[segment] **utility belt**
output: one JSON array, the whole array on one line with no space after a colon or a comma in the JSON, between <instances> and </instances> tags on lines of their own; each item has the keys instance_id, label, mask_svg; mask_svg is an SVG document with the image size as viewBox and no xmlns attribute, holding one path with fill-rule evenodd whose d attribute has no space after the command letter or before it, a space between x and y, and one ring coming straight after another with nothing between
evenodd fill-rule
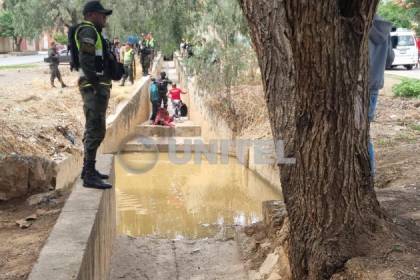
<instances>
[{"instance_id":1,"label":"utility belt","mask_svg":"<svg viewBox=\"0 0 420 280\"><path fill-rule=\"evenodd\" d=\"M105 87L112 87L112 81L110 78L106 77L103 74L102 76L98 75L99 81L98 85ZM88 88L89 87L93 87L93 84L89 82L85 76L80 76L78 83L80 89Z\"/></svg>"}]
</instances>

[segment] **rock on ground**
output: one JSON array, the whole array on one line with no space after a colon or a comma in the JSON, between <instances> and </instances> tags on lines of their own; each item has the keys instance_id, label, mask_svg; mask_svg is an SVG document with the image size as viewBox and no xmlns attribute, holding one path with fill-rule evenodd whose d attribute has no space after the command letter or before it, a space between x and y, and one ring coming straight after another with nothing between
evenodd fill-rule
<instances>
[{"instance_id":1,"label":"rock on ground","mask_svg":"<svg viewBox=\"0 0 420 280\"><path fill-rule=\"evenodd\" d=\"M55 179L57 174L55 162L46 159L35 157L29 157L14 155L9 155L4 157L0 157L0 170L2 170L2 176L0 176L0 200L9 200L13 198L17 198L28 194L47 191L55 187Z\"/></svg>"}]
</instances>

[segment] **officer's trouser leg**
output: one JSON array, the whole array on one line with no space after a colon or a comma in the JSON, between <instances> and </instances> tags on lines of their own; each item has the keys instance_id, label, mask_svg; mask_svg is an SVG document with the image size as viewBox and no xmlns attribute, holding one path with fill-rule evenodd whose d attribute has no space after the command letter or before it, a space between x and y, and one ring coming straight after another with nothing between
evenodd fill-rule
<instances>
[{"instance_id":1,"label":"officer's trouser leg","mask_svg":"<svg viewBox=\"0 0 420 280\"><path fill-rule=\"evenodd\" d=\"M134 81L134 68L131 66L130 65L129 76L130 81L133 85Z\"/></svg>"},{"instance_id":2,"label":"officer's trouser leg","mask_svg":"<svg viewBox=\"0 0 420 280\"><path fill-rule=\"evenodd\" d=\"M127 79L129 75L129 67L128 65L124 65L124 73L121 85L124 85L126 80L127 80Z\"/></svg>"},{"instance_id":3,"label":"officer's trouser leg","mask_svg":"<svg viewBox=\"0 0 420 280\"><path fill-rule=\"evenodd\" d=\"M164 108L167 109L168 105L168 95L167 97L166 92L163 96L163 98Z\"/></svg>"},{"instance_id":4,"label":"officer's trouser leg","mask_svg":"<svg viewBox=\"0 0 420 280\"><path fill-rule=\"evenodd\" d=\"M96 153L98 148L103 140L105 136L106 128L106 112L110 95L110 87L106 86L99 86L99 88L96 92L92 87L82 88L81 92L84 104L84 112L86 120L84 137L84 141L85 161L94 161L96 158Z\"/></svg>"},{"instance_id":5,"label":"officer's trouser leg","mask_svg":"<svg viewBox=\"0 0 420 280\"><path fill-rule=\"evenodd\" d=\"M142 65L143 71L143 75L146 75L144 76L148 75L149 71L150 63L150 59L148 55L144 60L144 65Z\"/></svg>"},{"instance_id":6,"label":"officer's trouser leg","mask_svg":"<svg viewBox=\"0 0 420 280\"><path fill-rule=\"evenodd\" d=\"M159 105L159 101L152 101L152 114L150 120L152 120L154 122L156 118L160 103Z\"/></svg>"},{"instance_id":7,"label":"officer's trouser leg","mask_svg":"<svg viewBox=\"0 0 420 280\"><path fill-rule=\"evenodd\" d=\"M52 65L50 65L50 82L52 87L54 87L54 81L57 76L57 74L56 67Z\"/></svg>"},{"instance_id":8,"label":"officer's trouser leg","mask_svg":"<svg viewBox=\"0 0 420 280\"><path fill-rule=\"evenodd\" d=\"M56 68L56 76L60 82L63 87L65 85L62 79L61 73L58 66Z\"/></svg>"}]
</instances>

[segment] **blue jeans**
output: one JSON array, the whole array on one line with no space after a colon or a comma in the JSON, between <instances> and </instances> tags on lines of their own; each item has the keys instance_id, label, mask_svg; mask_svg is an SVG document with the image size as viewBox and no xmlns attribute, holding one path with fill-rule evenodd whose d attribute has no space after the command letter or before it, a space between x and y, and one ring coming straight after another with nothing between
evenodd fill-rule
<instances>
[{"instance_id":1,"label":"blue jeans","mask_svg":"<svg viewBox=\"0 0 420 280\"><path fill-rule=\"evenodd\" d=\"M370 93L370 99L368 115L369 122L370 122L374 121L377 104L379 90L371 90ZM371 139L369 139L368 148L371 171L373 177L375 174L376 169L375 158L374 147Z\"/></svg>"}]
</instances>

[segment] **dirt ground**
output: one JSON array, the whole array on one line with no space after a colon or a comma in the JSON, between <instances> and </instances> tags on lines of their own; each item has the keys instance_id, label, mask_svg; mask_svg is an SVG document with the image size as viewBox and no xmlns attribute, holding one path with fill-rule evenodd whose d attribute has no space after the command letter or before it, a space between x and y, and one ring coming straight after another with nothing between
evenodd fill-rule
<instances>
[{"instance_id":1,"label":"dirt ground","mask_svg":"<svg viewBox=\"0 0 420 280\"><path fill-rule=\"evenodd\" d=\"M21 280L26 279L31 270L34 263L37 259L40 251L49 234L52 229L69 194L68 192L55 193L52 198L42 203L31 206L24 200L15 200L0 204L0 280ZM16 223L27 223L22 228Z\"/></svg>"},{"instance_id":2,"label":"dirt ground","mask_svg":"<svg viewBox=\"0 0 420 280\"><path fill-rule=\"evenodd\" d=\"M70 71L68 65L61 65L60 68L64 81L69 87L62 89L57 80L55 83L58 88L51 88L49 78L49 67L44 64L36 64L31 68L2 70L0 77L0 128L2 132L0 136L0 154L8 154L13 153L25 155L35 155L54 159L67 150L72 149L83 149L81 140L83 135L84 118L82 100L77 85L78 73ZM114 83L109 104L108 115L114 113L118 102L128 97L134 87L128 82L125 87L120 87L118 83ZM75 145L72 145L70 140L64 136L75 139Z\"/></svg>"},{"instance_id":3,"label":"dirt ground","mask_svg":"<svg viewBox=\"0 0 420 280\"><path fill-rule=\"evenodd\" d=\"M53 161L62 159L73 153L80 153L83 148L82 143L84 120L82 101L77 85L78 74L69 70L68 65L60 66L64 81L69 87L62 89L57 80L55 83L58 88L51 88L49 78L49 69L47 65L39 63L26 68L1 70L0 79L0 155L14 154L28 156L39 156ZM67 196L67 194L46 204L29 207L23 198L7 202L0 202L0 255L0 280L15 280L26 279L42 247L54 225ZM128 97L135 87L129 83L122 87L115 83L111 92L108 115L114 112L118 103ZM38 212L37 218L29 228L22 229L15 223Z\"/></svg>"}]
</instances>

